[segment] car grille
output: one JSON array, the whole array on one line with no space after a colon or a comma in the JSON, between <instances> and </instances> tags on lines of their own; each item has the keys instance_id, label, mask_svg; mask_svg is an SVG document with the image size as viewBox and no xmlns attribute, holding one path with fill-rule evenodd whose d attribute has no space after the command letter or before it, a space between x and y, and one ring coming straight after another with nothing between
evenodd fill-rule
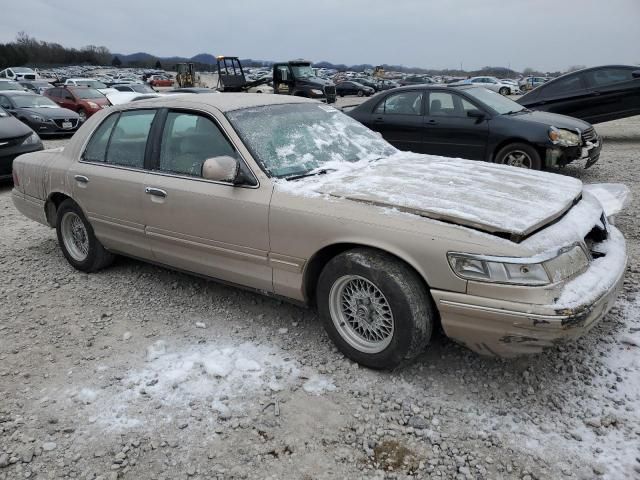
<instances>
[{"instance_id":1,"label":"car grille","mask_svg":"<svg viewBox=\"0 0 640 480\"><path fill-rule=\"evenodd\" d=\"M325 95L329 96L330 95L336 95L336 87L334 86L325 86L324 89Z\"/></svg>"},{"instance_id":2,"label":"car grille","mask_svg":"<svg viewBox=\"0 0 640 480\"><path fill-rule=\"evenodd\" d=\"M589 142L593 142L597 141L597 134L594 128L590 127L582 132L582 139L584 143Z\"/></svg>"},{"instance_id":3,"label":"car grille","mask_svg":"<svg viewBox=\"0 0 640 480\"><path fill-rule=\"evenodd\" d=\"M77 127L78 119L54 119L55 125L61 129L63 128L63 123L68 122L72 123L72 129Z\"/></svg>"}]
</instances>

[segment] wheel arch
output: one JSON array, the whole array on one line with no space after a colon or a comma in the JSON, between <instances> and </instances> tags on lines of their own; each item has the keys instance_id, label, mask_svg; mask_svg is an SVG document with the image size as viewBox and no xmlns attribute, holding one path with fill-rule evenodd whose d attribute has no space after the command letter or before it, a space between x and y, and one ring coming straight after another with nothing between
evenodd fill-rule
<instances>
[{"instance_id":1,"label":"wheel arch","mask_svg":"<svg viewBox=\"0 0 640 480\"><path fill-rule=\"evenodd\" d=\"M401 262L414 271L420 280L427 294L431 296L427 275L417 264L411 257L396 249L391 248L387 246L377 245L366 242L356 241L345 241L331 244L325 246L312 255L305 265L303 273L303 292L306 303L313 306L316 300L316 290L319 278L322 271L329 261L344 252L350 250L358 248L369 249L375 250L386 254Z\"/></svg>"},{"instance_id":2,"label":"wheel arch","mask_svg":"<svg viewBox=\"0 0 640 480\"><path fill-rule=\"evenodd\" d=\"M494 147L491 153L490 157L490 161L495 163L498 152L508 145L515 143L522 143L530 146L536 150L540 156L544 168L544 163L546 155L546 149L542 147L531 141L521 137L510 137L501 141Z\"/></svg>"},{"instance_id":3,"label":"wheel arch","mask_svg":"<svg viewBox=\"0 0 640 480\"><path fill-rule=\"evenodd\" d=\"M54 192L50 193L45 203L45 213L47 221L50 227L55 228L57 220L57 212L60 206L65 200L69 199L73 200L71 196L66 193L59 191ZM78 203L74 201L76 204Z\"/></svg>"}]
</instances>

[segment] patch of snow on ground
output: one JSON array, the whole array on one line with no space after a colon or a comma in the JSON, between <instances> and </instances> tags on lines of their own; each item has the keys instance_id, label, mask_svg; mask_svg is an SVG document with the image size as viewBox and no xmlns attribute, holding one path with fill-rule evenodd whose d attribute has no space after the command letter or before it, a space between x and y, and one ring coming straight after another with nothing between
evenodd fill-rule
<instances>
[{"instance_id":1,"label":"patch of snow on ground","mask_svg":"<svg viewBox=\"0 0 640 480\"><path fill-rule=\"evenodd\" d=\"M330 377L318 375L313 371L301 370L298 363L273 348L246 343L238 345L193 345L182 348L177 348L161 340L147 347L145 362L138 367L134 367L123 376L119 384L109 386L98 395L94 390L83 388L73 396L85 406L81 407L91 422L107 430L120 430L171 421L196 402L210 410L208 421L227 420L233 416L242 415L261 398L271 397L274 393L301 386L309 395L319 395L337 389Z\"/></svg>"}]
</instances>

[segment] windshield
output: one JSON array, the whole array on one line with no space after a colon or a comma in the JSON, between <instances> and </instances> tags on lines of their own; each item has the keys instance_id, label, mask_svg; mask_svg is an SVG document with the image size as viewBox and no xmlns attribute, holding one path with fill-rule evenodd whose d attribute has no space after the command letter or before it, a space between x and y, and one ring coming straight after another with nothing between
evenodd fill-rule
<instances>
[{"instance_id":1,"label":"windshield","mask_svg":"<svg viewBox=\"0 0 640 480\"><path fill-rule=\"evenodd\" d=\"M24 88L19 84L15 82L10 81L8 82L0 82L0 90L11 90L24 91Z\"/></svg>"},{"instance_id":2,"label":"windshield","mask_svg":"<svg viewBox=\"0 0 640 480\"><path fill-rule=\"evenodd\" d=\"M38 108L42 107L51 108L60 108L57 104L48 98L38 95L16 95L11 97L18 108Z\"/></svg>"},{"instance_id":3,"label":"windshield","mask_svg":"<svg viewBox=\"0 0 640 480\"><path fill-rule=\"evenodd\" d=\"M294 77L299 78L311 77L315 76L315 72L310 65L292 65L291 68L293 72Z\"/></svg>"},{"instance_id":4,"label":"windshield","mask_svg":"<svg viewBox=\"0 0 640 480\"><path fill-rule=\"evenodd\" d=\"M16 73L34 73L34 71L32 69L23 67L13 67L12 70Z\"/></svg>"},{"instance_id":5,"label":"windshield","mask_svg":"<svg viewBox=\"0 0 640 480\"><path fill-rule=\"evenodd\" d=\"M483 103L497 114L503 114L514 113L524 110L526 108L494 91L483 88L471 88L464 91L469 95Z\"/></svg>"},{"instance_id":6,"label":"windshield","mask_svg":"<svg viewBox=\"0 0 640 480\"><path fill-rule=\"evenodd\" d=\"M79 86L84 86L99 89L107 88L107 86L103 83L96 80L82 80L75 83Z\"/></svg>"},{"instance_id":7,"label":"windshield","mask_svg":"<svg viewBox=\"0 0 640 480\"><path fill-rule=\"evenodd\" d=\"M89 88L85 88L81 89L74 89L73 92L75 96L81 99L88 99L105 98L105 96L97 90Z\"/></svg>"},{"instance_id":8,"label":"windshield","mask_svg":"<svg viewBox=\"0 0 640 480\"><path fill-rule=\"evenodd\" d=\"M354 162L366 159L376 159L394 154L397 150L379 136L356 121L327 105L305 104L271 105L228 112L227 116L246 145L266 172L272 176L280 178L305 174L324 167L330 162Z\"/></svg>"}]
</instances>

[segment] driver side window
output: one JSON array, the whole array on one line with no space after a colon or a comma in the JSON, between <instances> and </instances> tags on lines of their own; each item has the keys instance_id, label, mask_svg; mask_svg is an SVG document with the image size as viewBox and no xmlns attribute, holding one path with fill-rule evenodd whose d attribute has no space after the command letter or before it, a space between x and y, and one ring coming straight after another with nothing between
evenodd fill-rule
<instances>
[{"instance_id":1,"label":"driver side window","mask_svg":"<svg viewBox=\"0 0 640 480\"><path fill-rule=\"evenodd\" d=\"M235 150L216 124L210 119L200 115L182 112L169 112L163 131L161 145L159 171L197 177L201 177L203 163L209 158L220 156L236 156Z\"/></svg>"}]
</instances>

